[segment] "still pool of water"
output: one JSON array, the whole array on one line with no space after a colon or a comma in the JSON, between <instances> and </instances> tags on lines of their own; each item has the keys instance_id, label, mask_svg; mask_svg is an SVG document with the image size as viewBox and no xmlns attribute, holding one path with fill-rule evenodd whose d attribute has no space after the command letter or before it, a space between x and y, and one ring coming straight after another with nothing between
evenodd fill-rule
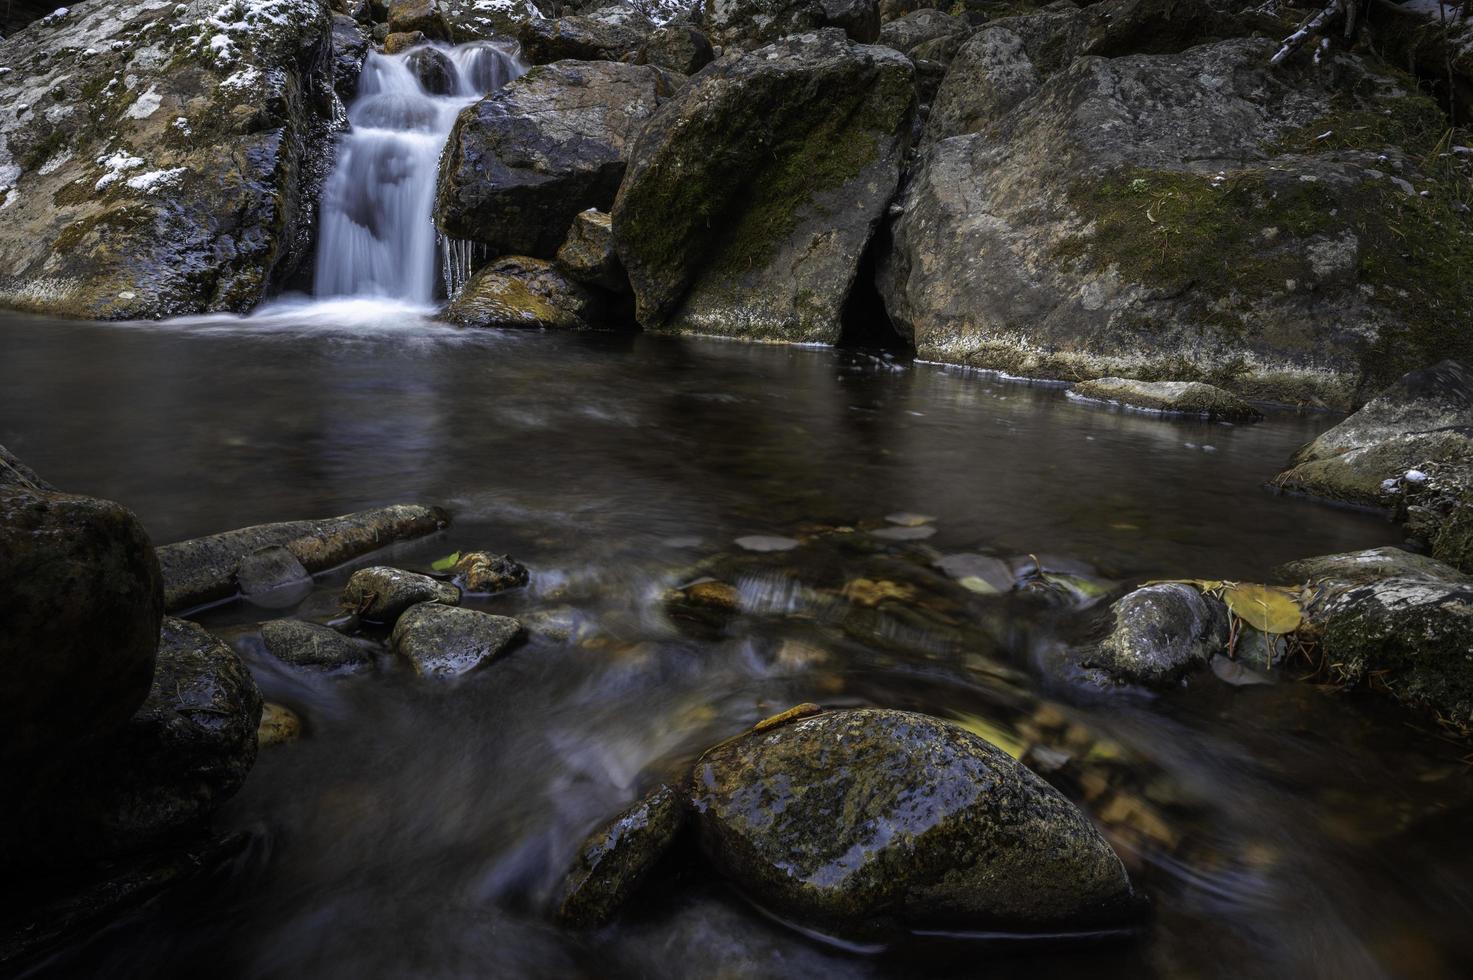
<instances>
[{"instance_id":1,"label":"still pool of water","mask_svg":"<svg viewBox=\"0 0 1473 980\"><path fill-rule=\"evenodd\" d=\"M854 352L648 337L459 331L426 322L417 311L346 302L154 325L82 325L0 315L0 441L57 486L126 502L161 543L265 521L321 516L397 502L443 504L454 516L449 531L390 551L391 562L419 569L455 549L509 551L534 571L529 589L474 602L480 608L563 623L458 685L426 685L391 663L350 678L300 674L272 664L247 627L273 615L327 619L348 569L333 571L295 612L228 604L198 615L245 654L268 698L299 709L309 729L303 742L267 750L218 823L250 834L250 847L191 902L120 923L49 967L94 975L681 977L854 976L1466 976L1473 970L1473 854L1466 845L1473 783L1456 747L1375 699L1294 681L1234 687L1207 674L1162 697L1098 688L1061 669L1065 649L1094 627L1104 603L954 595L935 562L961 552L1064 571L1103 588L1174 576L1263 580L1278 562L1312 554L1400 543L1384 519L1269 493L1263 485L1334 417L1285 413L1248 427L1171 422L1074 403L1058 389ZM677 854L614 925L590 934L567 933L546 920L545 905L580 838L658 778L756 720L802 701L895 706L955 719L1010 746L1073 760L1050 777L1100 822L1153 902L1153 917L1137 940L1078 949L1031 941L924 943L865 956L824 945L766 917L694 861ZM733 572L745 612L723 627L694 629L665 615L664 591L720 566ZM752 534L802 537L797 551L745 556L733 541ZM875 535L897 511L932 516L927 537Z\"/></svg>"}]
</instances>

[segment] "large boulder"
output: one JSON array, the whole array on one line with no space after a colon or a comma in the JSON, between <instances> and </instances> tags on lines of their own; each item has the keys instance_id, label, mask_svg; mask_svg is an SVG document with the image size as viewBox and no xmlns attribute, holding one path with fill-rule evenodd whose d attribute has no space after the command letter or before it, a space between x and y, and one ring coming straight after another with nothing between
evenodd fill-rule
<instances>
[{"instance_id":1,"label":"large boulder","mask_svg":"<svg viewBox=\"0 0 1473 980\"><path fill-rule=\"evenodd\" d=\"M702 847L713 863L760 903L805 925L848 933L867 931L888 923L920 929L1045 928L1106 923L1130 912L1132 887L1120 860L1080 809L997 747L962 729L922 715L890 710L862 709L827 712L759 729L711 749L693 768L690 790Z\"/></svg>"},{"instance_id":2,"label":"large boulder","mask_svg":"<svg viewBox=\"0 0 1473 980\"><path fill-rule=\"evenodd\" d=\"M6 719L0 761L28 764L76 742L109 737L132 716L149 692L163 612L163 590L158 561L146 530L128 509L109 501L57 492L0 446L0 650L0 714Z\"/></svg>"},{"instance_id":3,"label":"large boulder","mask_svg":"<svg viewBox=\"0 0 1473 980\"><path fill-rule=\"evenodd\" d=\"M570 278L582 283L617 292L628 290L628 282L614 247L611 215L594 209L587 209L576 216L563 243L557 251L557 266Z\"/></svg>"},{"instance_id":4,"label":"large boulder","mask_svg":"<svg viewBox=\"0 0 1473 980\"><path fill-rule=\"evenodd\" d=\"M423 536L445 527L449 519L442 510L414 505L398 505L330 518L259 525L159 547L158 556L164 579L165 609L175 611L235 596L239 590L238 575L243 559L265 548L280 546L292 554L307 572L320 572L400 540Z\"/></svg>"},{"instance_id":5,"label":"large boulder","mask_svg":"<svg viewBox=\"0 0 1473 980\"><path fill-rule=\"evenodd\" d=\"M615 245L635 292L639 322L649 329L768 339L834 342L838 337L840 314L867 244L895 189L914 114L912 67L902 55L888 48L852 45L841 32L831 29L787 39L743 56L726 57L706 68L652 117L635 146L613 213Z\"/></svg>"},{"instance_id":6,"label":"large boulder","mask_svg":"<svg viewBox=\"0 0 1473 980\"><path fill-rule=\"evenodd\" d=\"M582 330L605 326L605 309L603 298L582 284L570 278L553 262L522 256L508 256L494 261L474 274L440 313L441 319L460 326L497 328L562 329Z\"/></svg>"},{"instance_id":7,"label":"large boulder","mask_svg":"<svg viewBox=\"0 0 1473 980\"><path fill-rule=\"evenodd\" d=\"M1434 344L1455 348L1469 342L1445 327L1465 304L1463 280L1447 275L1470 225L1442 184L1426 180L1394 133L1444 131L1440 111L1403 77L1379 72L1353 55L1335 55L1327 66L1268 65L1272 41L1241 39L1194 47L1176 54L1078 58L984 131L940 140L926 150L892 227L894 246L881 260L878 283L892 322L925 358L1044 377L1128 376L1146 380L1209 380L1241 395L1342 406L1352 403L1362 376L1398 372Z\"/></svg>"},{"instance_id":8,"label":"large boulder","mask_svg":"<svg viewBox=\"0 0 1473 980\"><path fill-rule=\"evenodd\" d=\"M372 43L371 36L359 22L344 14L334 13L332 19L333 61L333 85L341 101L346 105L356 97L360 75Z\"/></svg>"},{"instance_id":9,"label":"large boulder","mask_svg":"<svg viewBox=\"0 0 1473 980\"><path fill-rule=\"evenodd\" d=\"M457 121L443 159L435 213L438 228L449 237L481 243L494 253L552 258L576 215L587 208L609 209L624 175L629 147L645 123L671 91L671 76L652 67L602 62L565 61L535 69L462 112Z\"/></svg>"},{"instance_id":10,"label":"large boulder","mask_svg":"<svg viewBox=\"0 0 1473 980\"><path fill-rule=\"evenodd\" d=\"M197 831L213 812L239 789L255 760L263 699L249 672L230 648L193 623L165 618L158 647L157 664L145 701L120 729L104 741L57 759L36 775L0 816L0 864L65 864L139 850L178 835Z\"/></svg>"},{"instance_id":11,"label":"large boulder","mask_svg":"<svg viewBox=\"0 0 1473 980\"><path fill-rule=\"evenodd\" d=\"M825 28L838 28L854 40L868 45L879 37L880 21L877 0L704 0L701 9L701 24L712 43L732 51L749 51L786 37Z\"/></svg>"},{"instance_id":12,"label":"large boulder","mask_svg":"<svg viewBox=\"0 0 1473 980\"><path fill-rule=\"evenodd\" d=\"M876 43L910 54L917 47L926 42L959 34L969 34L971 30L965 18L952 16L935 9L926 8L914 11L883 25L878 33Z\"/></svg>"},{"instance_id":13,"label":"large boulder","mask_svg":"<svg viewBox=\"0 0 1473 980\"><path fill-rule=\"evenodd\" d=\"M640 64L647 64L686 76L693 74L714 60L713 48L706 36L692 24L682 21L675 21L652 31L640 47L636 60Z\"/></svg>"},{"instance_id":14,"label":"large boulder","mask_svg":"<svg viewBox=\"0 0 1473 980\"><path fill-rule=\"evenodd\" d=\"M428 41L450 41L452 37L451 28L437 0L388 0L388 29L391 34L406 34L419 33Z\"/></svg>"},{"instance_id":15,"label":"large boulder","mask_svg":"<svg viewBox=\"0 0 1473 980\"><path fill-rule=\"evenodd\" d=\"M935 95L923 134L923 142L927 143L953 136L981 131L1004 116L1040 88L1043 77L1028 55L1022 39L1012 31L998 26L981 29L966 40L955 53Z\"/></svg>"},{"instance_id":16,"label":"large boulder","mask_svg":"<svg viewBox=\"0 0 1473 980\"><path fill-rule=\"evenodd\" d=\"M517 34L524 58L531 64L542 65L564 60L601 61L623 61L633 59L655 27L632 8L613 6L592 11L585 15L575 15L549 19L528 20L518 27Z\"/></svg>"},{"instance_id":17,"label":"large boulder","mask_svg":"<svg viewBox=\"0 0 1473 980\"><path fill-rule=\"evenodd\" d=\"M311 258L312 215L319 184L330 166L334 108L331 16L322 0L195 0L183 6L155 0L85 0L35 23L0 47L0 306L71 316L113 319L156 317L213 310L246 311Z\"/></svg>"},{"instance_id":18,"label":"large boulder","mask_svg":"<svg viewBox=\"0 0 1473 980\"><path fill-rule=\"evenodd\" d=\"M457 43L485 40L515 38L526 25L555 15L557 4L552 0L457 0L441 0L440 8L450 28L453 40Z\"/></svg>"},{"instance_id":19,"label":"large boulder","mask_svg":"<svg viewBox=\"0 0 1473 980\"><path fill-rule=\"evenodd\" d=\"M1373 551L1320 557L1290 564L1284 574L1309 580L1315 597L1306 612L1320 638L1324 665L1341 682L1387 693L1403 704L1428 714L1463 733L1473 732L1473 578L1435 560L1384 547Z\"/></svg>"}]
</instances>

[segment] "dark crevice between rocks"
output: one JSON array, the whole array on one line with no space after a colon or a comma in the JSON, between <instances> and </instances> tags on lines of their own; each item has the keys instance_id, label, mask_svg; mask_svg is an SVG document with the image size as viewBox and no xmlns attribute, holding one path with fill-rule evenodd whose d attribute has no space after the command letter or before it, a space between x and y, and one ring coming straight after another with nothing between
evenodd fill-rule
<instances>
[{"instance_id":1,"label":"dark crevice between rocks","mask_svg":"<svg viewBox=\"0 0 1473 980\"><path fill-rule=\"evenodd\" d=\"M893 326L878 288L876 275L879 257L891 248L892 238L888 220L882 220L862 253L855 278L841 308L839 347L875 350L913 355L914 349Z\"/></svg>"}]
</instances>

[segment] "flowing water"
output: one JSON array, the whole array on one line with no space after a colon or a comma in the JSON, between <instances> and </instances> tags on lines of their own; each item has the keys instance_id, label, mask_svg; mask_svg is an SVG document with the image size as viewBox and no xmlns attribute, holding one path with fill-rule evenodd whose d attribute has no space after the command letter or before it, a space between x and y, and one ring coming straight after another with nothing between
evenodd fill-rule
<instances>
[{"instance_id":1,"label":"flowing water","mask_svg":"<svg viewBox=\"0 0 1473 980\"><path fill-rule=\"evenodd\" d=\"M318 297L377 296L428 306L436 297L436 232L431 217L439 158L459 111L525 72L514 51L486 42L456 46L422 45L392 56L370 51L360 76L358 93L348 111L349 130L339 141L336 165L323 191L314 291Z\"/></svg>"},{"instance_id":2,"label":"flowing water","mask_svg":"<svg viewBox=\"0 0 1473 980\"><path fill-rule=\"evenodd\" d=\"M446 505L455 521L446 532L362 560L420 569L455 549L510 551L534 571L529 588L468 603L543 624L523 647L457 684L425 684L386 656L368 673L333 677L284 669L262 651L250 624L279 615L329 619L349 567L326 574L296 610L225 604L198 615L242 651L266 694L307 719L302 742L268 749L217 823L250 838L241 856L181 900L160 903L49 963L58 975L272 977L655 977L922 976L1459 977L1473 973L1473 850L1468 847L1470 779L1462 751L1380 700L1293 680L1234 686L1206 673L1160 697L1095 687L1067 670L1062 652L1089 632L1115 587L1158 576L1264 579L1279 561L1399 541L1381 518L1271 494L1263 486L1293 451L1335 419L1282 414L1248 427L1170 422L1073 403L1060 390L852 352L644 337L453 331L400 308L348 302L157 325L92 325L0 316L0 441L61 487L127 502L162 542L264 521L332 514L404 500ZM827 946L761 914L684 851L676 855L611 927L580 935L549 924L545 904L582 835L707 746L802 700L910 708L957 720L1036 762L1101 824L1152 901L1154 914L1135 940L1076 949L1030 940L917 944L864 955ZM716 567L742 589L743 613L724 625L671 618L662 593ZM960 554L1023 574L1040 563L1074 585L1051 593L991 597L960 590L946 573ZM734 542L749 535L803 538L793 552L747 553ZM919 531L885 520L898 511L934 517Z\"/></svg>"}]
</instances>

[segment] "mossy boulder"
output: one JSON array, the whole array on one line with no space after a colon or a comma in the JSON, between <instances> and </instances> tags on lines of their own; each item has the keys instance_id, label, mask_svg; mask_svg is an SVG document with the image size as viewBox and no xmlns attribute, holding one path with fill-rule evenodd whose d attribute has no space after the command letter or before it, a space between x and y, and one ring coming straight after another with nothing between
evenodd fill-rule
<instances>
[{"instance_id":1,"label":"mossy boulder","mask_svg":"<svg viewBox=\"0 0 1473 980\"><path fill-rule=\"evenodd\" d=\"M452 584L439 581L429 576L386 566L376 566L356 571L349 579L342 592L340 603L343 609L370 622L393 624L406 609L418 603L436 603L452 606L460 604L461 591Z\"/></svg>"},{"instance_id":2,"label":"mossy boulder","mask_svg":"<svg viewBox=\"0 0 1473 980\"><path fill-rule=\"evenodd\" d=\"M579 928L597 927L608 921L635 891L676 839L686 820L685 796L669 786L662 784L587 838L561 887L557 902L556 917L565 924Z\"/></svg>"},{"instance_id":3,"label":"mossy boulder","mask_svg":"<svg viewBox=\"0 0 1473 980\"><path fill-rule=\"evenodd\" d=\"M742 56L726 56L706 68L655 113L638 139L612 212L615 246L635 294L638 320L648 329L776 340L835 342L841 308L850 291L863 252L895 188L915 109L911 64L893 49L852 44L839 30L829 29L788 39Z\"/></svg>"},{"instance_id":4,"label":"mossy boulder","mask_svg":"<svg viewBox=\"0 0 1473 980\"><path fill-rule=\"evenodd\" d=\"M872 43L878 38L881 25L877 0L703 0L700 10L701 25L713 44L730 51L749 51L787 37L826 28L842 29L851 39L864 44Z\"/></svg>"},{"instance_id":5,"label":"mossy boulder","mask_svg":"<svg viewBox=\"0 0 1473 980\"><path fill-rule=\"evenodd\" d=\"M636 62L660 68L685 76L693 74L714 60L714 50L709 40L695 25L682 21L674 21L652 31L642 44Z\"/></svg>"},{"instance_id":6,"label":"mossy boulder","mask_svg":"<svg viewBox=\"0 0 1473 980\"><path fill-rule=\"evenodd\" d=\"M15 804L0 814L0 864L65 864L136 851L200 829L212 813L238 790L255 762L262 698L249 672L230 648L195 624L166 617L161 630L155 669L146 699L122 727L106 739L54 758L14 793Z\"/></svg>"},{"instance_id":7,"label":"mossy boulder","mask_svg":"<svg viewBox=\"0 0 1473 980\"><path fill-rule=\"evenodd\" d=\"M596 292L566 276L556 264L544 260L521 256L509 256L494 261L475 274L440 314L441 319L461 326L500 328L565 329L588 329L606 326L604 299Z\"/></svg>"},{"instance_id":8,"label":"mossy boulder","mask_svg":"<svg viewBox=\"0 0 1473 980\"><path fill-rule=\"evenodd\" d=\"M118 503L56 491L0 447L0 648L0 712L6 720L6 736L0 744L0 760L29 766L74 743L111 737L133 715L149 692L163 611L162 581L154 548L138 517Z\"/></svg>"},{"instance_id":9,"label":"mossy boulder","mask_svg":"<svg viewBox=\"0 0 1473 980\"><path fill-rule=\"evenodd\" d=\"M1100 670L1112 679L1154 686L1166 686L1178 682L1192 670L1207 666L1214 654L1226 650L1229 640L1229 614L1223 602L1183 583L1164 583L1138 588L1114 603L1111 609L1113 620L1108 636L1082 659L1085 666Z\"/></svg>"},{"instance_id":10,"label":"mossy boulder","mask_svg":"<svg viewBox=\"0 0 1473 980\"><path fill-rule=\"evenodd\" d=\"M623 178L630 147L640 130L673 88L672 76L653 67L606 62L564 61L534 69L460 113L442 161L435 211L436 224L445 235L486 245L492 254L552 258L577 214L589 208L608 210Z\"/></svg>"},{"instance_id":11,"label":"mossy boulder","mask_svg":"<svg viewBox=\"0 0 1473 980\"><path fill-rule=\"evenodd\" d=\"M437 0L388 0L388 28L391 33L421 33L428 41L450 41L452 37L450 26Z\"/></svg>"},{"instance_id":12,"label":"mossy boulder","mask_svg":"<svg viewBox=\"0 0 1473 980\"><path fill-rule=\"evenodd\" d=\"M1132 911L1132 888L1119 858L1078 808L1000 749L965 730L922 715L876 708L825 712L758 729L710 750L694 767L689 786L702 848L714 864L756 901L805 926L852 936L883 934L892 929L1062 928L1115 922Z\"/></svg>"},{"instance_id":13,"label":"mossy boulder","mask_svg":"<svg viewBox=\"0 0 1473 980\"><path fill-rule=\"evenodd\" d=\"M1447 124L1407 76L1350 54L1335 55L1328 66L1267 65L1273 42L1238 38L1168 54L1078 58L984 131L937 141L925 152L892 227L894 246L880 261L879 286L891 319L924 358L1044 377L1126 377L1215 383L1240 396L1350 407L1366 377L1392 379L1436 348L1455 351L1471 342L1452 326L1468 302L1466 278L1450 271L1466 259L1473 222L1456 207L1454 184L1418 170Z\"/></svg>"},{"instance_id":14,"label":"mossy boulder","mask_svg":"<svg viewBox=\"0 0 1473 980\"><path fill-rule=\"evenodd\" d=\"M186 4L81 0L59 16L38 21L0 46L0 259L0 306L49 314L106 319L148 318L219 310L245 311L297 274L311 257L312 217L321 181L330 167L335 106L332 18L324 0L194 0Z\"/></svg>"},{"instance_id":15,"label":"mossy boulder","mask_svg":"<svg viewBox=\"0 0 1473 980\"><path fill-rule=\"evenodd\" d=\"M1173 417L1232 422L1256 422L1263 418L1262 413L1238 397L1211 385L1200 382L1147 381L1119 378L1102 378L1075 384L1070 391L1070 397L1089 402L1096 402Z\"/></svg>"},{"instance_id":16,"label":"mossy boulder","mask_svg":"<svg viewBox=\"0 0 1473 980\"><path fill-rule=\"evenodd\" d=\"M420 676L447 679L457 677L484 666L513 645L522 635L521 624L515 619L449 605L422 603L412 607L399 617L391 636L391 644L395 652L406 659Z\"/></svg>"},{"instance_id":17,"label":"mossy boulder","mask_svg":"<svg viewBox=\"0 0 1473 980\"><path fill-rule=\"evenodd\" d=\"M1396 549L1379 549L1373 552L1328 556L1287 566L1285 572L1306 574L1317 595L1306 612L1319 635L1325 663L1333 676L1345 684L1383 692L1465 734L1473 733L1473 578L1431 558L1396 554Z\"/></svg>"}]
</instances>

